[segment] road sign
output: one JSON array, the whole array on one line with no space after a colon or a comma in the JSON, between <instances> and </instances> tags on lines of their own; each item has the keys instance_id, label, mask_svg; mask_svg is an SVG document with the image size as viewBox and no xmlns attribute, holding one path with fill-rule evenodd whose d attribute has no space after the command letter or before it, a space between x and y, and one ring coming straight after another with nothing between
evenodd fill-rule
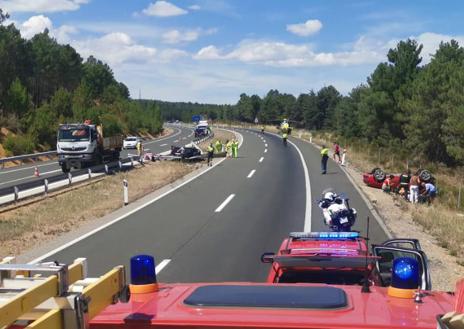
<instances>
[{"instance_id":1,"label":"road sign","mask_svg":"<svg viewBox=\"0 0 464 329\"><path fill-rule=\"evenodd\" d=\"M259 123L259 121L257 117L255 117L254 123L257 124Z\"/></svg>"},{"instance_id":2,"label":"road sign","mask_svg":"<svg viewBox=\"0 0 464 329\"><path fill-rule=\"evenodd\" d=\"M201 120L201 116L199 115L193 115L192 118L192 122L199 122Z\"/></svg>"}]
</instances>

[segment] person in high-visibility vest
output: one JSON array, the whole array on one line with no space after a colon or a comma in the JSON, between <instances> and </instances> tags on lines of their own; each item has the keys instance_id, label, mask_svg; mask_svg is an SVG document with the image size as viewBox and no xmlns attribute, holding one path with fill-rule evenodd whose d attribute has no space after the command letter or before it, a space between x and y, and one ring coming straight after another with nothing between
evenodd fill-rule
<instances>
[{"instance_id":1,"label":"person in high-visibility vest","mask_svg":"<svg viewBox=\"0 0 464 329\"><path fill-rule=\"evenodd\" d=\"M216 140L215 145L215 150L217 153L221 153L222 151L222 143L218 140Z\"/></svg>"},{"instance_id":2,"label":"person in high-visibility vest","mask_svg":"<svg viewBox=\"0 0 464 329\"><path fill-rule=\"evenodd\" d=\"M320 155L321 153L321 168L322 174L326 174L327 172L327 164L329 156L329 149L324 145L321 150Z\"/></svg>"},{"instance_id":3,"label":"person in high-visibility vest","mask_svg":"<svg viewBox=\"0 0 464 329\"><path fill-rule=\"evenodd\" d=\"M238 146L239 144L237 140L233 140L232 145L232 157L234 158L238 158Z\"/></svg>"},{"instance_id":4,"label":"person in high-visibility vest","mask_svg":"<svg viewBox=\"0 0 464 329\"><path fill-rule=\"evenodd\" d=\"M144 154L143 154L144 152L143 146L141 142L142 141L138 141L136 145L137 152L139 159L140 164L144 165L144 158L143 160Z\"/></svg>"},{"instance_id":5,"label":"person in high-visibility vest","mask_svg":"<svg viewBox=\"0 0 464 329\"><path fill-rule=\"evenodd\" d=\"M211 142L207 148L207 164L208 166L212 166L212 161L214 153L214 148L212 143Z\"/></svg>"},{"instance_id":6,"label":"person in high-visibility vest","mask_svg":"<svg viewBox=\"0 0 464 329\"><path fill-rule=\"evenodd\" d=\"M226 155L227 157L231 157L232 151L232 145L233 141L231 140L227 140L226 143Z\"/></svg>"}]
</instances>

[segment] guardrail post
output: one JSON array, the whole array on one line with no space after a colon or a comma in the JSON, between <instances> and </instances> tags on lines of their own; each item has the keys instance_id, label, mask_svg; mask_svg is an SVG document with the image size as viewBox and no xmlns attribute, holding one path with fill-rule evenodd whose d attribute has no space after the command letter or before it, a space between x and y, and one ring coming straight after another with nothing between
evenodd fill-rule
<instances>
[{"instance_id":1,"label":"guardrail post","mask_svg":"<svg viewBox=\"0 0 464 329\"><path fill-rule=\"evenodd\" d=\"M69 185L73 184L72 183L72 173L70 172L68 173L68 177Z\"/></svg>"},{"instance_id":2,"label":"guardrail post","mask_svg":"<svg viewBox=\"0 0 464 329\"><path fill-rule=\"evenodd\" d=\"M19 199L19 188L16 186L14 186L14 200L16 203Z\"/></svg>"},{"instance_id":3,"label":"guardrail post","mask_svg":"<svg viewBox=\"0 0 464 329\"><path fill-rule=\"evenodd\" d=\"M48 194L49 187L48 186L48 179L44 179L44 193L46 197Z\"/></svg>"},{"instance_id":4,"label":"guardrail post","mask_svg":"<svg viewBox=\"0 0 464 329\"><path fill-rule=\"evenodd\" d=\"M128 182L125 178L123 181L123 196L124 206L127 206L128 204Z\"/></svg>"},{"instance_id":5,"label":"guardrail post","mask_svg":"<svg viewBox=\"0 0 464 329\"><path fill-rule=\"evenodd\" d=\"M131 155L130 158L131 167L134 167L134 163L133 158Z\"/></svg>"},{"instance_id":6,"label":"guardrail post","mask_svg":"<svg viewBox=\"0 0 464 329\"><path fill-rule=\"evenodd\" d=\"M122 161L120 160L118 162L120 172L122 169Z\"/></svg>"},{"instance_id":7,"label":"guardrail post","mask_svg":"<svg viewBox=\"0 0 464 329\"><path fill-rule=\"evenodd\" d=\"M91 179L92 177L92 172L91 168L88 168L88 179Z\"/></svg>"},{"instance_id":8,"label":"guardrail post","mask_svg":"<svg viewBox=\"0 0 464 329\"><path fill-rule=\"evenodd\" d=\"M109 172L109 169L107 164L106 163L104 167L105 168L105 172L108 176Z\"/></svg>"}]
</instances>

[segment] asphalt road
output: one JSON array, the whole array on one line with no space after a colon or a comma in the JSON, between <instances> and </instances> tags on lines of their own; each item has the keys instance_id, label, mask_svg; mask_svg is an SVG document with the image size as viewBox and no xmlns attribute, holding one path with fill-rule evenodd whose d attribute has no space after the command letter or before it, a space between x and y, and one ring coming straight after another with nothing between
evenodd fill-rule
<instances>
[{"instance_id":1,"label":"asphalt road","mask_svg":"<svg viewBox=\"0 0 464 329\"><path fill-rule=\"evenodd\" d=\"M39 180L50 177L62 172L61 169L56 160L41 162L36 163L40 173L40 177L34 176L34 164L27 164L16 167L8 168L0 170L0 189L2 189ZM174 131L172 135L150 141L144 142L145 148L157 153L164 151L169 150L171 144L186 144L193 138L192 129L180 127L172 127ZM123 150L120 157L124 158L128 157L128 154L136 154L136 150Z\"/></svg>"},{"instance_id":2,"label":"asphalt road","mask_svg":"<svg viewBox=\"0 0 464 329\"><path fill-rule=\"evenodd\" d=\"M88 257L90 275L99 275L118 264L128 265L131 256L142 253L154 255L158 264L166 265L159 274L159 280L167 282L234 281L264 281L269 267L260 263L259 258L264 251L276 251L282 240L290 231L302 231L305 225L306 193L303 164L297 151L292 145L284 146L279 137L266 134L265 140L255 133L241 130L245 140L239 151L239 158L226 160L208 172L157 201L133 213L120 221L57 252L46 259L69 262L78 257ZM315 201L323 189L331 187L349 194L352 205L359 211L358 229L365 230L365 216L371 215L361 198L340 169L333 163L329 163L329 175L321 176L319 165L319 152L309 144L293 140L304 156L310 179L312 200L311 223L312 232L328 230L322 223L322 217ZM386 238L376 222L371 220L371 235L373 242L380 242Z\"/></svg>"}]
</instances>

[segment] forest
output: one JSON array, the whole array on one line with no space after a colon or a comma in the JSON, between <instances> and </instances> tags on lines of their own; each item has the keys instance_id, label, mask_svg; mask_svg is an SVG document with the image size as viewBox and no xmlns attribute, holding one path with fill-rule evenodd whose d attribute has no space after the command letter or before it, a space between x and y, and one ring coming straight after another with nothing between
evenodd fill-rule
<instances>
[{"instance_id":1,"label":"forest","mask_svg":"<svg viewBox=\"0 0 464 329\"><path fill-rule=\"evenodd\" d=\"M108 65L91 56L85 60L69 45L60 44L45 31L28 40L24 39L13 23L7 26L0 25L0 126L8 131L0 142L10 155L27 153L54 148L56 143L56 131L60 123L79 122L89 119L94 123L104 124L105 134L146 132L154 134L159 133L163 127L159 109L154 102L139 103L131 100L128 89L123 83L116 81L112 70ZM0 23L8 17L5 13L0 12Z\"/></svg>"},{"instance_id":2,"label":"forest","mask_svg":"<svg viewBox=\"0 0 464 329\"><path fill-rule=\"evenodd\" d=\"M464 49L456 41L442 42L428 64L423 64L421 55L423 47L414 40L409 39L400 42L387 52L387 61L378 64L365 83L353 88L348 95L343 95L333 86L328 86L296 96L271 90L264 96L241 94L237 103L233 106L191 105L187 103L160 104L163 117L187 120L190 115L201 113L213 119L241 121L253 123L256 117L260 123L276 123L284 118L288 118L294 126L307 128L312 131L329 132L348 142L359 141L410 156L450 166L462 165L464 161Z\"/></svg>"}]
</instances>

